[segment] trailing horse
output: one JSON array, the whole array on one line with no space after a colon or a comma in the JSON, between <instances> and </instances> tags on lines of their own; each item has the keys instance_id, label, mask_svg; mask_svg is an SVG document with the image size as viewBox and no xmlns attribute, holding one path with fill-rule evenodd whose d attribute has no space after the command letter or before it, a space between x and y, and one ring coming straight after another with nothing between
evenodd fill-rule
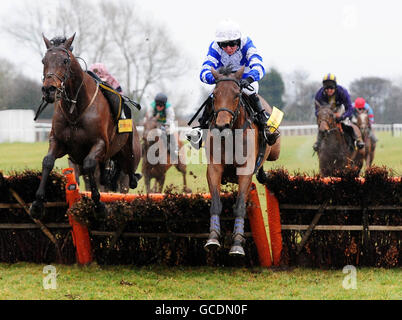
<instances>
[{"instance_id":1,"label":"trailing horse","mask_svg":"<svg viewBox=\"0 0 402 320\"><path fill-rule=\"evenodd\" d=\"M242 93L240 81L244 72L244 67L233 73L230 67L211 71L217 82L213 92L213 114L206 141L207 171L208 186L211 194L210 221L210 234L205 246L207 250L220 248L220 216L222 209L222 203L220 199L221 183L233 182L238 184L238 194L234 210L235 220L233 235L233 242L229 254L243 256L245 255L243 245L245 240L244 233L244 220L246 213L246 205L253 176L258 171L257 178L265 175L263 168L264 161L274 161L278 159L280 151L280 137L273 146L266 145L264 137L253 121L254 114L247 101L247 96ZM271 106L260 96L262 106L271 114Z\"/></svg>"},{"instance_id":2,"label":"trailing horse","mask_svg":"<svg viewBox=\"0 0 402 320\"><path fill-rule=\"evenodd\" d=\"M372 166L372 164L374 157L376 145L376 142L372 135L369 117L367 110L358 111L357 116L356 123L360 130L362 135L363 142L365 143L364 155L364 160L366 165L366 169Z\"/></svg>"},{"instance_id":3,"label":"trailing horse","mask_svg":"<svg viewBox=\"0 0 402 320\"><path fill-rule=\"evenodd\" d=\"M336 122L336 115L329 106L320 106L317 115L317 121L319 133L317 134L321 135L320 144L318 147L319 169L322 176L337 176L344 168L357 165L355 159L358 152L355 148L352 136L352 132L345 133L345 130L353 130L341 124ZM361 167L358 163L357 167Z\"/></svg>"},{"instance_id":4,"label":"trailing horse","mask_svg":"<svg viewBox=\"0 0 402 320\"><path fill-rule=\"evenodd\" d=\"M156 132L152 130L158 130L157 117L152 117L150 118L146 118L144 122L144 128L142 142L143 140L143 153L142 172L147 193L153 192L154 193L162 193L166 175L166 173L171 166L175 166L178 171L182 174L183 180L183 191L186 193L191 193L191 189L187 187L186 176L186 164L181 161L184 159L183 149L182 148L183 144L179 139L177 142L179 153L178 159L172 159L171 153L167 148L170 142L167 138L166 132L161 132L162 135L151 137L150 135ZM151 179L155 179L154 185L152 189L150 187ZM147 157L156 157L158 161L153 161ZM155 138L153 144L148 139L152 139ZM175 135L171 134L171 138L175 138Z\"/></svg>"},{"instance_id":5,"label":"trailing horse","mask_svg":"<svg viewBox=\"0 0 402 320\"><path fill-rule=\"evenodd\" d=\"M141 175L135 173L141 157L141 148L139 136L134 121L132 125L132 132L119 134L117 130L117 121L114 117L111 107L99 88L99 84L89 75L83 71L79 63L70 50L75 34L62 44L55 46L43 35L47 51L42 61L43 65L43 85L42 90L44 102L54 103L54 113L52 121L52 127L49 137L49 145L48 154L43 158L42 173L42 178L36 194L36 198L31 207L31 215L38 217L43 215L46 185L49 174L53 168L56 159L67 155L78 165L82 167L83 173L88 175L93 200L97 213L105 213L105 206L100 201L100 196L95 177L95 171L98 165L100 170L104 170L105 162L110 158L117 162L124 173L128 174L130 188L136 188Z\"/></svg>"}]
</instances>

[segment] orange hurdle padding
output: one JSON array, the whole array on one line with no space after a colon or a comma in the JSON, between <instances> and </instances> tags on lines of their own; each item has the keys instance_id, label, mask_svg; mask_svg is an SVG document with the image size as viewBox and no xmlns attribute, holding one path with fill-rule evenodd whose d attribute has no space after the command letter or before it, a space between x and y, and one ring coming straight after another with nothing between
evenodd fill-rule
<instances>
[{"instance_id":1,"label":"orange hurdle padding","mask_svg":"<svg viewBox=\"0 0 402 320\"><path fill-rule=\"evenodd\" d=\"M87 227L81 224L77 221L69 214L69 222L72 227L72 233L73 243L76 248L76 254L77 262L83 265L91 263L93 259L91 251L91 244L89 234ZM63 170L63 173L67 180L66 189L66 200L70 208L74 203L80 200L81 196L79 192L78 184L75 179L74 171L71 167Z\"/></svg>"},{"instance_id":2,"label":"orange hurdle padding","mask_svg":"<svg viewBox=\"0 0 402 320\"><path fill-rule=\"evenodd\" d=\"M249 201L251 204L247 209L247 213L253 238L257 248L260 264L260 265L264 267L268 267L272 266L272 260L267 236L265 226L258 194L256 187L254 183L252 183L249 195Z\"/></svg>"},{"instance_id":3,"label":"orange hurdle padding","mask_svg":"<svg viewBox=\"0 0 402 320\"><path fill-rule=\"evenodd\" d=\"M279 203L277 199L273 193L271 193L269 189L265 186L266 192L267 210L269 230L272 251L273 263L276 267L280 264L280 260L282 249L282 244L281 225L280 218Z\"/></svg>"}]
</instances>

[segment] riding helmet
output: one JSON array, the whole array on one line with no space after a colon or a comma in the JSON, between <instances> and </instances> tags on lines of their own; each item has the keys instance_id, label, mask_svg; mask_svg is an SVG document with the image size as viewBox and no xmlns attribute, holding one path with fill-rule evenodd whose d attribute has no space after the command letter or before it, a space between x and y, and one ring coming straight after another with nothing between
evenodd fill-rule
<instances>
[{"instance_id":1,"label":"riding helmet","mask_svg":"<svg viewBox=\"0 0 402 320\"><path fill-rule=\"evenodd\" d=\"M365 105L366 102L364 98L358 97L357 99L356 97L355 104L355 108L359 109L363 109Z\"/></svg>"},{"instance_id":2,"label":"riding helmet","mask_svg":"<svg viewBox=\"0 0 402 320\"><path fill-rule=\"evenodd\" d=\"M166 105L168 99L166 95L163 93L158 93L155 97L155 104L158 105Z\"/></svg>"},{"instance_id":3,"label":"riding helmet","mask_svg":"<svg viewBox=\"0 0 402 320\"><path fill-rule=\"evenodd\" d=\"M323 78L323 85L324 87L331 86L335 86L336 88L337 83L337 79L335 75L330 73L327 73Z\"/></svg>"}]
</instances>

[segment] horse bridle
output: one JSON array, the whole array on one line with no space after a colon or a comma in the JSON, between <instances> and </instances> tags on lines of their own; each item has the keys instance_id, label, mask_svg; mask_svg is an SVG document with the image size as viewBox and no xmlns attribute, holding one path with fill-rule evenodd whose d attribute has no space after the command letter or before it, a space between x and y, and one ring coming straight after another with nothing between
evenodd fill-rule
<instances>
[{"instance_id":1,"label":"horse bridle","mask_svg":"<svg viewBox=\"0 0 402 320\"><path fill-rule=\"evenodd\" d=\"M216 119L220 111L221 112L227 112L232 115L232 118L229 125L229 129L232 129L233 125L237 119L240 112L240 98L239 101L235 110L234 112L230 109L224 107L220 108L216 111L214 103L212 100L212 107L213 111L212 116L212 122ZM240 82L236 79L228 77L224 78L221 78L217 80L216 79L216 84L223 81L232 81L236 83L239 87L241 89L241 87ZM241 94L241 90L240 91Z\"/></svg>"},{"instance_id":2,"label":"horse bridle","mask_svg":"<svg viewBox=\"0 0 402 320\"><path fill-rule=\"evenodd\" d=\"M66 71L61 78L57 73L47 73L47 74L43 76L43 81L48 78L57 78L61 83L60 88L56 88L57 92L55 96L55 100L57 101L61 99L63 99L72 104L70 108L70 114L72 113L74 109L77 102L78 95L83 85L84 81L84 79L82 79L81 83L74 97L74 99L70 99L67 94L65 85L67 81L70 77L72 72L71 69L71 60L70 55L67 49L60 47L52 47L54 48L49 48L47 52L51 50L57 49L62 51L66 53L67 55Z\"/></svg>"}]
</instances>

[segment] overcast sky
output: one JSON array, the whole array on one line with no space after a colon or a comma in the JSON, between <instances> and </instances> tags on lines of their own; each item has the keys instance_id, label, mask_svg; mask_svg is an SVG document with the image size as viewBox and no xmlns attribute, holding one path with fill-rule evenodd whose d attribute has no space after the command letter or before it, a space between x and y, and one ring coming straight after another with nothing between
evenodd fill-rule
<instances>
[{"instance_id":1,"label":"overcast sky","mask_svg":"<svg viewBox=\"0 0 402 320\"><path fill-rule=\"evenodd\" d=\"M283 73L290 73L295 70L304 70L310 74L310 80L320 81L324 74L330 72L336 74L340 83L347 86L354 80L366 76L380 76L393 80L402 78L402 2L393 0L374 1L370 0L363 1L358 0L350 1L343 0L331 1L309 0L298 1L288 0L256 0L252 1L240 0L204 0L200 1L184 0L146 0L138 2L149 19L165 25L177 47L188 55L192 64L188 81L199 86L199 72L210 42L213 40L216 26L221 19L228 17L238 22L243 33L250 36L263 57L266 68L274 67ZM18 64L23 60L28 73L40 79L42 66L38 58L27 53L15 53L14 44L2 36L0 42L1 47L0 56ZM14 14L13 9L22 3L22 0L2 3L0 9L2 16Z\"/></svg>"}]
</instances>

